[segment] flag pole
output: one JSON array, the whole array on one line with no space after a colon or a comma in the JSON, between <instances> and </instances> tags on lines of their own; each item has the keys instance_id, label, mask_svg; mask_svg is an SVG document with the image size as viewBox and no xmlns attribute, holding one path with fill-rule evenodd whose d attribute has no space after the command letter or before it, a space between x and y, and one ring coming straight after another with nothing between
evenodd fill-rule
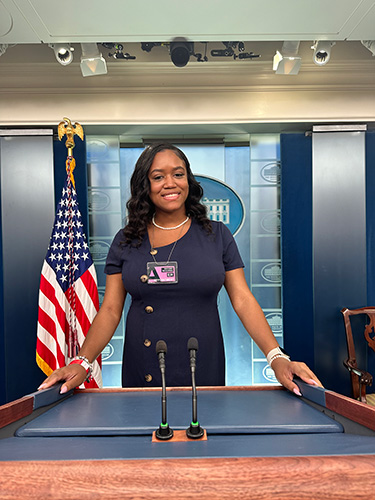
<instances>
[{"instance_id":1,"label":"flag pole","mask_svg":"<svg viewBox=\"0 0 375 500\"><path fill-rule=\"evenodd\" d=\"M58 136L60 141L66 136L67 157L66 162L66 177L60 200L56 208L56 213L49 244L42 269L39 294L36 359L38 365L46 375L50 375L54 370L67 365L78 353L99 308L99 302L96 271L86 238L77 196L73 174L75 163L73 156L75 134L84 140L83 129L79 123L72 124L71 119L65 118L58 124ZM102 387L101 356L93 361L92 379L84 383L84 387Z\"/></svg>"}]
</instances>

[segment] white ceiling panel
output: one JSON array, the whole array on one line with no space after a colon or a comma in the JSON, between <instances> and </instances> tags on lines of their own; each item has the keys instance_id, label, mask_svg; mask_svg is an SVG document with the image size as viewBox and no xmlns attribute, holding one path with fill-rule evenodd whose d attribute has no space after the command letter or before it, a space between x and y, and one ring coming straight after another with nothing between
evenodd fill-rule
<instances>
[{"instance_id":1,"label":"white ceiling panel","mask_svg":"<svg viewBox=\"0 0 375 500\"><path fill-rule=\"evenodd\" d=\"M107 2L96 0L81 0L70 3L53 0L0 0L0 43L107 42L167 42L177 36L185 37L193 41L236 41L310 40L323 39L336 41L347 40L375 39L375 0L267 0L262 2L258 0L237 0L231 3L223 0L191 0L187 2L172 0L144 0L140 1L114 0Z\"/></svg>"},{"instance_id":2,"label":"white ceiling panel","mask_svg":"<svg viewBox=\"0 0 375 500\"><path fill-rule=\"evenodd\" d=\"M12 0L0 1L0 43L40 43L41 39L33 29L31 24L26 20L20 11Z\"/></svg>"},{"instance_id":3,"label":"white ceiling panel","mask_svg":"<svg viewBox=\"0 0 375 500\"><path fill-rule=\"evenodd\" d=\"M348 37L348 40L375 40L375 3L369 8L369 9L362 17L357 24L353 29Z\"/></svg>"}]
</instances>

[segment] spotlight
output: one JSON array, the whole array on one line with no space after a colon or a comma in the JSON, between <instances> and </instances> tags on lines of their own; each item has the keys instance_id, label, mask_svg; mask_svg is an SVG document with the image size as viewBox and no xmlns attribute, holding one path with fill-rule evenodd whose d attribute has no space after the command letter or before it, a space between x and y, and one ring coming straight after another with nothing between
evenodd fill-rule
<instances>
[{"instance_id":1,"label":"spotlight","mask_svg":"<svg viewBox=\"0 0 375 500\"><path fill-rule=\"evenodd\" d=\"M290 75L295 75L299 72L301 64L301 57L298 56L300 41L284 41L282 47L281 52L277 50L273 60L273 69L277 74Z\"/></svg>"},{"instance_id":2,"label":"spotlight","mask_svg":"<svg viewBox=\"0 0 375 500\"><path fill-rule=\"evenodd\" d=\"M174 65L178 67L183 67L187 65L189 61L190 57L194 51L194 43L185 41L179 41L175 41L170 43L170 54L171 60Z\"/></svg>"},{"instance_id":3,"label":"spotlight","mask_svg":"<svg viewBox=\"0 0 375 500\"><path fill-rule=\"evenodd\" d=\"M313 51L313 59L314 63L320 66L327 64L330 59L331 51L332 46L335 45L335 42L327 41L315 41L312 47Z\"/></svg>"},{"instance_id":4,"label":"spotlight","mask_svg":"<svg viewBox=\"0 0 375 500\"><path fill-rule=\"evenodd\" d=\"M68 44L49 44L49 47L53 49L55 54L56 59L61 65L65 66L70 64L73 60L73 54L74 48L72 47Z\"/></svg>"},{"instance_id":5,"label":"spotlight","mask_svg":"<svg viewBox=\"0 0 375 500\"><path fill-rule=\"evenodd\" d=\"M81 56L81 61L80 65L82 74L84 77L89 76L93 76L105 74L107 73L106 61L105 60L100 52L96 43L81 43L81 47L82 51Z\"/></svg>"},{"instance_id":6,"label":"spotlight","mask_svg":"<svg viewBox=\"0 0 375 500\"><path fill-rule=\"evenodd\" d=\"M273 69L277 74L290 75L294 75L298 74L301 64L301 57L296 56L290 57L292 56L286 56L282 55L278 50L273 59Z\"/></svg>"}]
</instances>

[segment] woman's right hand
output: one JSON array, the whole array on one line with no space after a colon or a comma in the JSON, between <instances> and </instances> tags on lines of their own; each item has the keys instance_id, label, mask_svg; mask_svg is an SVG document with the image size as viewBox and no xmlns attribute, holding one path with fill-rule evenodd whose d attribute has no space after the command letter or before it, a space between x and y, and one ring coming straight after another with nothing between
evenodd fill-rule
<instances>
[{"instance_id":1,"label":"woman's right hand","mask_svg":"<svg viewBox=\"0 0 375 500\"><path fill-rule=\"evenodd\" d=\"M46 378L38 388L38 390L46 389L62 381L65 382L61 387L60 394L63 394L79 386L84 382L87 377L86 371L84 367L78 364L72 364L59 369L56 369L50 376Z\"/></svg>"}]
</instances>

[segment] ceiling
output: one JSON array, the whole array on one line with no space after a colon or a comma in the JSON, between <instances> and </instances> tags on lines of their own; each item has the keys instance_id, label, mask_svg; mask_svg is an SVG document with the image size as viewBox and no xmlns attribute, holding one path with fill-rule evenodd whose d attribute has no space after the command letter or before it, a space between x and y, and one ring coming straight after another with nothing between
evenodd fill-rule
<instances>
[{"instance_id":1,"label":"ceiling","mask_svg":"<svg viewBox=\"0 0 375 500\"><path fill-rule=\"evenodd\" d=\"M0 0L0 87L5 99L8 92L21 92L23 87L35 92L44 85L51 91L61 92L62 79L73 92L108 91L131 92L159 88L193 88L212 89L216 87L228 89L235 85L241 88L298 88L355 88L358 92L375 88L375 56L360 42L375 41L375 0L238 0L232 3L222 0L210 0L185 2L176 0L112 0L107 4L100 0L82 0L66 3L53 0ZM193 59L183 71L171 63L169 53L165 46L156 46L150 53L141 49L141 42L168 44L177 37L182 37L195 43L195 52L203 53L206 48L209 64L202 64ZM276 75L272 69L272 62L275 51L281 49L285 41L301 42L298 54L302 59L301 72L296 76ZM108 74L93 78L83 78L79 66L81 43L97 42L108 66ZM223 48L223 41L244 41L246 52L260 54L260 58L241 61L230 58L211 57L211 50ZM311 45L316 40L328 40L336 43L329 64L319 68L313 64ZM75 48L74 62L64 68L56 62L53 51L47 45L67 42ZM115 60L108 55L112 52L101 45L109 42L123 44L124 48L135 60Z\"/></svg>"},{"instance_id":2,"label":"ceiling","mask_svg":"<svg viewBox=\"0 0 375 500\"><path fill-rule=\"evenodd\" d=\"M64 3L51 0L0 0L0 64L3 68L0 85L8 85L6 72L14 72L16 64L57 64L49 44L70 44L74 49L74 64L78 64L81 56L81 44L96 42L105 59L119 71L120 66L137 68L129 71L145 71L139 65L146 64L149 68L157 62L156 74L160 69L160 64L172 65L168 48L170 42L179 37L194 42L194 53L205 55L210 63L230 64L235 58L241 67L252 65L263 73L264 65L272 71L272 61L276 50L282 51L284 42L300 42L298 55L303 58L303 64L312 62L311 44L318 39L335 42L332 57L338 64L351 64L355 61L373 62L372 56L375 51L375 0L269 0L262 2L258 0L237 0L232 5L226 0L212 0L183 2L174 0L142 0L137 2L126 0L112 0L107 6L100 0L80 0L74 3ZM224 49L224 42L244 42L244 54L253 54L259 58L240 59L237 47L234 57L212 57L211 50ZM115 51L104 47L103 43L123 44L123 52L132 56L130 60L115 60L112 56ZM82 81L81 72L73 66L64 68L66 77L75 73ZM159 44L149 51L141 50L142 43ZM373 49L369 51L361 41L373 41ZM198 64L201 75L207 70L206 65ZM200 61L191 56L189 66Z\"/></svg>"},{"instance_id":3,"label":"ceiling","mask_svg":"<svg viewBox=\"0 0 375 500\"><path fill-rule=\"evenodd\" d=\"M49 0L0 0L0 43L11 44L24 44L69 42L73 43L90 42L168 42L176 36L184 37L192 41L213 41L232 40L255 41L290 40L313 40L320 39L336 41L351 40L373 40L375 36L375 0L269 0L261 2L257 0L237 0L233 4L223 0L212 0L183 2L174 0L142 0L137 2L126 0L112 0L107 5L101 0L80 0L72 3Z\"/></svg>"}]
</instances>

